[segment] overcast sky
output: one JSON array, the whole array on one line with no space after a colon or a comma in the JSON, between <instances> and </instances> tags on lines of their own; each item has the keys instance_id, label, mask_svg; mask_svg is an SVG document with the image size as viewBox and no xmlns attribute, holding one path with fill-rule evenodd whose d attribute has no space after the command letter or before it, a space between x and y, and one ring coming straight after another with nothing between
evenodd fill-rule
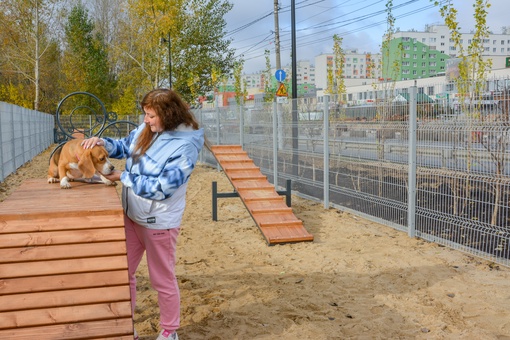
<instances>
[{"instance_id":1,"label":"overcast sky","mask_svg":"<svg viewBox=\"0 0 510 340\"><path fill-rule=\"evenodd\" d=\"M343 49L357 49L361 53L366 52L379 53L383 35L387 28L386 19L386 0L295 0L297 60L309 60L313 64L316 55L332 52L333 42L332 35L337 34L343 38ZM228 0L235 5L226 16L228 37L233 40L232 46L245 61L244 72L249 73L265 70L264 50L271 50L271 66L276 67L275 54L275 32L274 0ZM393 0L393 15L396 19L395 27L403 31L414 29L422 32L427 24L443 24L438 8L430 0ZM281 61L282 67L290 63L291 47L291 0L279 0L280 8L278 16L281 46ZM510 26L510 0L489 0L491 6L488 10L488 28L495 33L501 33L502 26ZM462 32L468 32L474 29L473 4L475 0L452 0L458 12L458 19Z\"/></svg>"}]
</instances>

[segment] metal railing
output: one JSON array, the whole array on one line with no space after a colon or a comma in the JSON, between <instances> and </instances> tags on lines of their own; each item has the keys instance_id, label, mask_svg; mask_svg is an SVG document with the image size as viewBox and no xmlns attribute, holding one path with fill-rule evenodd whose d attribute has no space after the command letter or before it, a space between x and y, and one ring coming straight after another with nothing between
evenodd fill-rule
<instances>
[{"instance_id":1,"label":"metal railing","mask_svg":"<svg viewBox=\"0 0 510 340\"><path fill-rule=\"evenodd\" d=\"M108 112L102 101L96 96L87 92L74 92L65 96L60 102L57 107L56 116L57 129L55 129L55 143L62 143L69 139L77 137L83 137L100 136L116 138L120 138L128 135L130 131L138 126L141 120L140 115L118 115L114 112Z\"/></svg>"},{"instance_id":2,"label":"metal railing","mask_svg":"<svg viewBox=\"0 0 510 340\"><path fill-rule=\"evenodd\" d=\"M45 150L52 144L53 140L54 117L49 114L24 108L16 105L0 102L0 182L4 181L6 177L16 171L17 169L37 155Z\"/></svg>"},{"instance_id":3,"label":"metal railing","mask_svg":"<svg viewBox=\"0 0 510 340\"><path fill-rule=\"evenodd\" d=\"M257 107L233 107L194 111L212 144L241 144L261 170L278 189L285 188L288 179L292 181L292 191L305 198L323 202L325 208L332 207L351 212L426 240L450 247L506 266L510 266L510 128L508 91L500 91L490 104L451 105L443 100L433 103L417 102L415 87L405 91L411 94L408 102L381 101L375 105L348 110L324 103L311 105L300 100L286 104L271 103ZM2 171L0 180L51 145L54 134L54 116L35 112L0 102L1 154ZM122 136L139 123L139 117L128 117L125 124L118 121L108 129L108 112L100 118L95 114L78 114L71 118L76 109L85 109L81 103L61 112L71 124L60 128L67 133L82 133L88 136L98 134L116 137ZM200 156L201 162L217 165L213 156L206 149Z\"/></svg>"},{"instance_id":4,"label":"metal railing","mask_svg":"<svg viewBox=\"0 0 510 340\"><path fill-rule=\"evenodd\" d=\"M498 101L491 102L491 106L473 105L452 106L451 102L439 101L418 102L417 87L410 87L406 92L408 101L383 100L366 108L367 115L363 115L363 107L350 110L356 114L349 117L349 110L330 105L327 97L324 103L313 105L298 100L295 105L270 103L259 107L234 107L195 111L211 144L240 144L273 184L278 188L284 187L287 180L292 180L292 192L312 200L324 202L324 208L333 207L351 212L426 240L450 247L506 266L510 266L510 163L510 125L506 93L501 94ZM205 150L201 156L201 162L216 165L215 158Z\"/></svg>"}]
</instances>

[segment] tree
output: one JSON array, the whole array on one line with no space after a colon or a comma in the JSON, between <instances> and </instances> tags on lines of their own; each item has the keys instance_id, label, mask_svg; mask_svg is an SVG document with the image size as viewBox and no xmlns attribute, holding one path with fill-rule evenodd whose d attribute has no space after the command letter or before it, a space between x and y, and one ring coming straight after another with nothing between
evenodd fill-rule
<instances>
[{"instance_id":1,"label":"tree","mask_svg":"<svg viewBox=\"0 0 510 340\"><path fill-rule=\"evenodd\" d=\"M457 51L457 56L462 60L459 64L459 78L455 81L459 92L462 96L470 94L471 101L480 94L485 81L487 72L492 68L492 60L483 60L483 53L484 49L483 42L489 35L486 19L488 13L486 9L490 8L490 4L488 0L476 0L473 6L474 10L475 26L474 36L466 50L462 42L462 35L460 31L460 26L457 20L457 11L450 0L440 7L440 13L444 20L450 31L450 39L452 40ZM437 7L441 4L438 1L432 0Z\"/></svg>"},{"instance_id":2,"label":"tree","mask_svg":"<svg viewBox=\"0 0 510 340\"><path fill-rule=\"evenodd\" d=\"M58 70L57 66L59 49L57 42L59 30L57 26L61 1L55 0L5 0L0 2L0 13L2 13L2 29L0 33L0 39L2 43L0 49L0 70L2 77L0 84L1 99L16 104L38 110L42 107L49 108L49 104L45 100L44 94L49 95L55 92L41 88L41 84L54 84Z\"/></svg>"},{"instance_id":3,"label":"tree","mask_svg":"<svg viewBox=\"0 0 510 340\"><path fill-rule=\"evenodd\" d=\"M395 28L395 22L396 20L392 13L393 5L393 0L388 0L386 6L387 20L387 29L385 33L381 48L382 60L380 65L378 65L382 80L379 84L374 83L373 88L383 93L383 100L378 101L377 112L377 118L383 121L387 120L391 114L391 101L393 97L397 76L400 71L400 65L402 57L403 49L402 43L394 40ZM381 149L380 156L382 157L384 154ZM384 137L381 132L379 139Z\"/></svg>"},{"instance_id":4,"label":"tree","mask_svg":"<svg viewBox=\"0 0 510 340\"><path fill-rule=\"evenodd\" d=\"M265 102L273 102L276 94L277 89L273 86L271 70L270 51L266 49L264 52L265 58L264 82L264 90L265 94L264 99Z\"/></svg>"},{"instance_id":5,"label":"tree","mask_svg":"<svg viewBox=\"0 0 510 340\"><path fill-rule=\"evenodd\" d=\"M507 142L502 138L493 142L490 138L494 129L501 129L501 136L506 132L509 123L508 119L501 124L490 127L489 137L487 141L474 139L472 134L473 124L475 119L483 120L483 115L480 111L480 105L471 105L471 110L467 107L466 98L468 103L473 103L481 97L488 72L492 66L492 60L483 60L483 42L489 35L486 19L490 5L489 0L475 0L473 6L474 10L475 26L474 36L466 51L462 44L462 37L457 19L457 12L451 1L440 7L440 12L450 31L450 36L458 52L458 57L462 60L459 64L459 77L454 80L461 99L461 111L466 112L470 119L467 122L468 132L470 137L467 144L468 157L467 162L467 171L471 173L471 158L472 142L480 142L488 152L496 170L495 175L491 182L493 190L493 208L491 220L492 226L497 224L499 209L502 204L504 193L504 186L501 179L505 177L508 158ZM455 193L455 197L459 198L462 189L460 179L452 179L449 184L451 189ZM464 185L464 201L469 203L471 194L472 184L467 180ZM454 214L460 214L461 206L460 199L454 199ZM439 1L433 1L438 7ZM465 205L463 209L469 209ZM503 116L503 120L508 117Z\"/></svg>"},{"instance_id":6,"label":"tree","mask_svg":"<svg viewBox=\"0 0 510 340\"><path fill-rule=\"evenodd\" d=\"M234 66L234 49L230 48L231 39L225 39L226 33L226 23L223 17L233 7L227 0L193 0L186 3L185 7L181 8L179 19L179 30L172 32L172 45L177 53L172 53L172 61L175 71L175 87L186 99L190 100L188 90L180 80L185 78L187 74L191 72L197 75L197 85L199 93L203 94L213 89L214 84L210 82L213 71L217 73L220 79L226 76L231 76L231 71Z\"/></svg>"},{"instance_id":7,"label":"tree","mask_svg":"<svg viewBox=\"0 0 510 340\"><path fill-rule=\"evenodd\" d=\"M342 38L335 34L333 37L334 43L333 50L334 54L335 70L335 76L334 74L335 82L335 91L337 103L338 107L343 106L346 89L343 72L345 55L344 51L342 47L343 38Z\"/></svg>"},{"instance_id":8,"label":"tree","mask_svg":"<svg viewBox=\"0 0 510 340\"><path fill-rule=\"evenodd\" d=\"M236 61L234 64L234 70L233 74L234 78L235 96L235 98L237 105L242 105L244 100L244 98L246 95L246 86L247 85L241 83L242 78L243 62L241 59L240 61ZM243 85L244 85L244 89L243 90Z\"/></svg>"},{"instance_id":9,"label":"tree","mask_svg":"<svg viewBox=\"0 0 510 340\"><path fill-rule=\"evenodd\" d=\"M198 95L202 95L213 90L212 76L214 72L220 79L231 74L234 60L234 50L230 48L230 40L224 38L226 24L223 17L233 6L225 0L194 0L190 1L172 0L154 0L149 2L142 0L128 0L125 9L126 16L119 18L119 37L111 42L111 47L118 58L118 62L115 66L119 72L118 77L120 88L128 84L136 84L132 92L138 99L147 91L156 87L165 87L169 84L167 75L171 69L173 89L180 93L188 102L193 103ZM128 99L121 93L119 101Z\"/></svg>"},{"instance_id":10,"label":"tree","mask_svg":"<svg viewBox=\"0 0 510 340\"><path fill-rule=\"evenodd\" d=\"M103 101L108 106L111 102L112 94L115 87L115 81L109 70L108 57L103 38L100 33L94 32L94 25L92 21L89 17L88 12L81 3L72 8L65 26L65 34L67 43L67 47L64 53L63 70L65 77L63 86L68 92L83 91L91 93L95 95Z\"/></svg>"},{"instance_id":11,"label":"tree","mask_svg":"<svg viewBox=\"0 0 510 340\"><path fill-rule=\"evenodd\" d=\"M389 103L391 103L393 92L395 85L396 76L399 72L400 68L400 63L402 56L402 43L394 41L395 25L396 20L392 13L393 5L393 0L388 0L386 6L387 20L387 29L385 33L381 48L382 60L379 66L383 80L378 86L384 91L384 99L378 107L377 112L377 118L383 121L387 119L390 113L389 110Z\"/></svg>"},{"instance_id":12,"label":"tree","mask_svg":"<svg viewBox=\"0 0 510 340\"><path fill-rule=\"evenodd\" d=\"M327 85L326 90L325 92L331 95L332 94L334 93L334 64L333 60L329 60L329 58L328 57L327 64Z\"/></svg>"}]
</instances>

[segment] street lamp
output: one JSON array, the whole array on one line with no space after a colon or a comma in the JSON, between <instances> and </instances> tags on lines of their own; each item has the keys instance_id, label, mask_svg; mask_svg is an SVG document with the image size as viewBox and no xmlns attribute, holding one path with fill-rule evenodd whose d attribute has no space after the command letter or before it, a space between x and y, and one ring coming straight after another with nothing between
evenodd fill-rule
<instances>
[{"instance_id":1,"label":"street lamp","mask_svg":"<svg viewBox=\"0 0 510 340\"><path fill-rule=\"evenodd\" d=\"M168 44L168 58L169 76L169 87L171 90L172 86L172 68L171 49L171 37L169 32L168 35L168 39L164 38L160 39L163 41L161 42L167 42Z\"/></svg>"}]
</instances>

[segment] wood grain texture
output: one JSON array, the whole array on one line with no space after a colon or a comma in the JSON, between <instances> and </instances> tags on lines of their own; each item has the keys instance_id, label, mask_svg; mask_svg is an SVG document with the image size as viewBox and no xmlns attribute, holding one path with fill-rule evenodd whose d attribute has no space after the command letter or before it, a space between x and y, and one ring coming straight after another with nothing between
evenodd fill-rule
<instances>
[{"instance_id":1,"label":"wood grain texture","mask_svg":"<svg viewBox=\"0 0 510 340\"><path fill-rule=\"evenodd\" d=\"M102 185L74 182L71 189L60 189L59 184L48 184L45 179L26 181L0 205L0 339L37 339L43 334L44 339L133 339L133 331L122 207L115 188Z\"/></svg>"},{"instance_id":2,"label":"wood grain texture","mask_svg":"<svg viewBox=\"0 0 510 340\"><path fill-rule=\"evenodd\" d=\"M269 245L294 242L313 241L313 235L309 234L301 221L294 214L291 208L287 207L282 196L277 193L275 188L260 171L240 145L218 145L210 147L214 156L220 165L260 230Z\"/></svg>"}]
</instances>

